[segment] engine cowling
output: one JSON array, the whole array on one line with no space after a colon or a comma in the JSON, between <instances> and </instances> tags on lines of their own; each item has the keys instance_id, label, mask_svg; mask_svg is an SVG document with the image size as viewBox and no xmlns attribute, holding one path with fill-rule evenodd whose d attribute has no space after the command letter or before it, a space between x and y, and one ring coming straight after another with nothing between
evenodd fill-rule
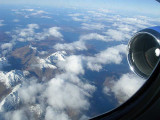
<instances>
[{"instance_id":1,"label":"engine cowling","mask_svg":"<svg viewBox=\"0 0 160 120\"><path fill-rule=\"evenodd\" d=\"M128 45L128 60L131 70L137 74L138 75L144 78L148 78L152 73L157 63L160 58L160 26L157 26L155 27L144 29L136 33L131 39Z\"/></svg>"}]
</instances>

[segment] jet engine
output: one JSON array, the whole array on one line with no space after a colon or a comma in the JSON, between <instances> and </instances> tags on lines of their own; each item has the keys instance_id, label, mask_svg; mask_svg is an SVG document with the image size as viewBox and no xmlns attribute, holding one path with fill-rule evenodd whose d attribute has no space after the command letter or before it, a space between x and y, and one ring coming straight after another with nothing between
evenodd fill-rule
<instances>
[{"instance_id":1,"label":"jet engine","mask_svg":"<svg viewBox=\"0 0 160 120\"><path fill-rule=\"evenodd\" d=\"M158 63L160 56L160 26L157 26L155 27L144 29L136 33L131 39L128 45L128 60L131 70L137 74L138 75L144 78L148 78L152 73L152 72L156 66L157 62Z\"/></svg>"}]
</instances>

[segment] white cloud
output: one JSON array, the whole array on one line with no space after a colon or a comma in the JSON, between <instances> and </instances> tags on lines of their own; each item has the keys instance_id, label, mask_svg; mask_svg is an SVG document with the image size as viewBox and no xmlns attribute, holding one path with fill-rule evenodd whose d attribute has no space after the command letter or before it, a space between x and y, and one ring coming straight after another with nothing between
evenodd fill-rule
<instances>
[{"instance_id":1,"label":"white cloud","mask_svg":"<svg viewBox=\"0 0 160 120\"><path fill-rule=\"evenodd\" d=\"M63 110L66 108L69 108L77 110L84 109L88 109L89 105L89 103L85 96L86 96L85 93L86 95L85 91L82 91L84 90L78 87L78 86L68 82L65 82L64 80L57 78L53 78L49 83L49 85L46 90L45 93L46 93L47 101L53 108ZM78 105L77 102L77 101L79 101Z\"/></svg>"},{"instance_id":2,"label":"white cloud","mask_svg":"<svg viewBox=\"0 0 160 120\"><path fill-rule=\"evenodd\" d=\"M87 50L87 49L84 42L82 41L76 41L71 43L67 43L61 44L59 43L53 46L54 49L59 50L69 50L70 51L77 50L81 51L82 50Z\"/></svg>"},{"instance_id":3,"label":"white cloud","mask_svg":"<svg viewBox=\"0 0 160 120\"><path fill-rule=\"evenodd\" d=\"M67 50L71 51L78 50L78 51L87 50L87 48L85 44L85 41L90 40L94 40L107 41L106 38L107 37L96 33L89 33L91 34L82 35L80 36L79 41L76 41L71 43L67 43L61 44L59 43L53 46L54 49L59 50Z\"/></svg>"},{"instance_id":4,"label":"white cloud","mask_svg":"<svg viewBox=\"0 0 160 120\"><path fill-rule=\"evenodd\" d=\"M97 54L92 57L84 57L84 60L88 61L87 62L87 67L92 70L96 71L100 71L98 70L102 69L102 65L105 64L112 64L112 63L116 64L120 64L122 60L123 57L122 54L126 54L127 50L127 46L123 44L118 45L113 47L110 47L105 50L100 52L100 53Z\"/></svg>"},{"instance_id":5,"label":"white cloud","mask_svg":"<svg viewBox=\"0 0 160 120\"><path fill-rule=\"evenodd\" d=\"M75 17L77 17L82 15L84 14L79 13L76 13L72 14L68 14L68 16Z\"/></svg>"},{"instance_id":6,"label":"white cloud","mask_svg":"<svg viewBox=\"0 0 160 120\"><path fill-rule=\"evenodd\" d=\"M98 34L99 33L88 33L90 34L82 35L80 36L80 40L83 41L90 40L94 40L92 39L97 40L106 41L106 36Z\"/></svg>"},{"instance_id":7,"label":"white cloud","mask_svg":"<svg viewBox=\"0 0 160 120\"><path fill-rule=\"evenodd\" d=\"M28 120L28 119L25 114L23 110L14 110L16 111L6 113L5 116L5 120L12 120L10 119L17 120L25 120L23 119L27 120Z\"/></svg>"},{"instance_id":8,"label":"white cloud","mask_svg":"<svg viewBox=\"0 0 160 120\"><path fill-rule=\"evenodd\" d=\"M78 51L87 50L87 48L85 44L85 41L94 40L109 42L110 41L123 41L127 39L128 40L131 36L128 34L124 32L123 32L116 30L110 29L106 32L103 32L107 35L103 35L96 33L91 33L83 35L80 36L78 41L76 41L71 43L67 43L61 44L59 43L53 46L54 49L59 50L67 50L71 51L78 50Z\"/></svg>"},{"instance_id":9,"label":"white cloud","mask_svg":"<svg viewBox=\"0 0 160 120\"><path fill-rule=\"evenodd\" d=\"M105 25L104 25L100 23L92 23L86 24L88 23L82 23L81 25L83 26L80 28L87 30L101 30L105 28Z\"/></svg>"},{"instance_id":10,"label":"white cloud","mask_svg":"<svg viewBox=\"0 0 160 120\"><path fill-rule=\"evenodd\" d=\"M116 27L119 31L126 32L132 32L137 30L134 26L126 24L120 23L115 23L117 22L113 23L112 27L113 26Z\"/></svg>"},{"instance_id":11,"label":"white cloud","mask_svg":"<svg viewBox=\"0 0 160 120\"><path fill-rule=\"evenodd\" d=\"M31 12L35 10L33 9L22 9L22 11L27 11Z\"/></svg>"},{"instance_id":12,"label":"white cloud","mask_svg":"<svg viewBox=\"0 0 160 120\"><path fill-rule=\"evenodd\" d=\"M45 29L41 32L35 32L35 30L40 28L38 24L28 24L26 28L23 29L19 29L15 30L15 35L12 35L13 41L19 41L23 42L28 41L38 41L47 39L47 38L52 36L60 40L63 40L63 35L59 32L60 28L61 27L53 27L46 29Z\"/></svg>"},{"instance_id":13,"label":"white cloud","mask_svg":"<svg viewBox=\"0 0 160 120\"><path fill-rule=\"evenodd\" d=\"M43 92L43 91L45 88L45 84L41 85L43 84L37 83L36 79L34 80L31 79L26 82L23 82L22 85L23 86L18 89L18 94L22 103L25 104L35 104L36 102L37 97L39 93Z\"/></svg>"},{"instance_id":14,"label":"white cloud","mask_svg":"<svg viewBox=\"0 0 160 120\"><path fill-rule=\"evenodd\" d=\"M5 56L8 52L12 51L13 47L15 44L15 43L11 41L10 43L5 43L1 44L1 48L2 52L1 50L3 56Z\"/></svg>"},{"instance_id":15,"label":"white cloud","mask_svg":"<svg viewBox=\"0 0 160 120\"><path fill-rule=\"evenodd\" d=\"M97 18L97 19L102 17L106 17L107 16L104 12L98 11L86 11L92 16L94 16L91 18Z\"/></svg>"},{"instance_id":16,"label":"white cloud","mask_svg":"<svg viewBox=\"0 0 160 120\"><path fill-rule=\"evenodd\" d=\"M127 39L127 40L131 38L132 37L128 34L124 32L117 30L112 29L108 29L106 33L105 31L105 33L110 40L111 38L111 41L123 41Z\"/></svg>"},{"instance_id":17,"label":"white cloud","mask_svg":"<svg viewBox=\"0 0 160 120\"><path fill-rule=\"evenodd\" d=\"M17 22L16 23L20 21L19 19L14 19L13 22Z\"/></svg>"},{"instance_id":18,"label":"white cloud","mask_svg":"<svg viewBox=\"0 0 160 120\"><path fill-rule=\"evenodd\" d=\"M147 17L141 16L126 17L119 16L119 19L117 19L117 23L121 23L126 25L130 25L136 29L139 29L137 30L142 29L149 27L154 26L152 23L152 19Z\"/></svg>"},{"instance_id":19,"label":"white cloud","mask_svg":"<svg viewBox=\"0 0 160 120\"><path fill-rule=\"evenodd\" d=\"M62 61L58 62L58 67L60 67L60 69L65 70L67 72L75 74L84 74L84 72L81 59L82 59L81 56L77 56L73 55L72 56L66 57L65 61Z\"/></svg>"},{"instance_id":20,"label":"white cloud","mask_svg":"<svg viewBox=\"0 0 160 120\"><path fill-rule=\"evenodd\" d=\"M5 25L3 24L4 20L0 20L0 27L3 26Z\"/></svg>"},{"instance_id":21,"label":"white cloud","mask_svg":"<svg viewBox=\"0 0 160 120\"><path fill-rule=\"evenodd\" d=\"M3 50L8 49L6 50L11 51L13 47L13 43L5 43L1 45L1 49Z\"/></svg>"},{"instance_id":22,"label":"white cloud","mask_svg":"<svg viewBox=\"0 0 160 120\"><path fill-rule=\"evenodd\" d=\"M26 26L30 29L39 29L39 25L37 24L29 24Z\"/></svg>"},{"instance_id":23,"label":"white cloud","mask_svg":"<svg viewBox=\"0 0 160 120\"><path fill-rule=\"evenodd\" d=\"M76 17L72 17L72 18L74 21L83 22L88 21L85 19Z\"/></svg>"},{"instance_id":24,"label":"white cloud","mask_svg":"<svg viewBox=\"0 0 160 120\"><path fill-rule=\"evenodd\" d=\"M71 16L73 21L81 22L85 22L89 20L89 17L84 15L84 14L79 13L76 13L72 14L68 14L68 16Z\"/></svg>"},{"instance_id":25,"label":"white cloud","mask_svg":"<svg viewBox=\"0 0 160 120\"><path fill-rule=\"evenodd\" d=\"M35 15L39 15L46 14L48 13L42 10L38 10L33 13L30 14L34 16Z\"/></svg>"},{"instance_id":26,"label":"white cloud","mask_svg":"<svg viewBox=\"0 0 160 120\"><path fill-rule=\"evenodd\" d=\"M7 59L5 57L1 57L0 60L0 70L4 69L3 68L3 67L10 66L10 64L9 64Z\"/></svg>"},{"instance_id":27,"label":"white cloud","mask_svg":"<svg viewBox=\"0 0 160 120\"><path fill-rule=\"evenodd\" d=\"M119 78L121 79L109 81L113 83L109 86L105 86L104 89L104 93L108 95L111 95L109 94L113 93L115 97L118 101L120 104L124 102L132 96L140 87L144 84L145 80L132 73L126 73L128 74L124 74Z\"/></svg>"},{"instance_id":28,"label":"white cloud","mask_svg":"<svg viewBox=\"0 0 160 120\"><path fill-rule=\"evenodd\" d=\"M121 21L123 21L128 24L132 24L133 26L133 24L141 26L145 26L148 25L146 26L151 25L148 21L147 19L140 17L125 17L127 18L122 18Z\"/></svg>"},{"instance_id":29,"label":"white cloud","mask_svg":"<svg viewBox=\"0 0 160 120\"><path fill-rule=\"evenodd\" d=\"M54 111L51 107L47 107L46 111L45 120L54 120L52 119L59 120L70 120L67 114L62 111L63 112L59 111Z\"/></svg>"},{"instance_id":30,"label":"white cloud","mask_svg":"<svg viewBox=\"0 0 160 120\"><path fill-rule=\"evenodd\" d=\"M61 27L51 27L53 28L49 28L49 33L50 35L55 37L58 38L62 39L63 37L63 35L59 32L60 28Z\"/></svg>"},{"instance_id":31,"label":"white cloud","mask_svg":"<svg viewBox=\"0 0 160 120\"><path fill-rule=\"evenodd\" d=\"M31 9L20 9L22 10L18 9L13 9L12 11L19 15L21 15L25 17L25 18L36 17L46 18L50 18L51 17L47 15L49 15L49 13L43 10L38 10L30 8Z\"/></svg>"},{"instance_id":32,"label":"white cloud","mask_svg":"<svg viewBox=\"0 0 160 120\"><path fill-rule=\"evenodd\" d=\"M46 15L42 15L44 16L41 16L41 18L44 18L51 19L52 17Z\"/></svg>"}]
</instances>

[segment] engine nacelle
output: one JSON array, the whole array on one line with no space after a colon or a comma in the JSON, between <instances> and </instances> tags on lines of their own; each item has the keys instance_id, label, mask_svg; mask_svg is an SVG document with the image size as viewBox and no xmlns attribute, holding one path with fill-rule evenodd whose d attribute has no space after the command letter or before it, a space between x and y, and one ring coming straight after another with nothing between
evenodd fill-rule
<instances>
[{"instance_id":1,"label":"engine nacelle","mask_svg":"<svg viewBox=\"0 0 160 120\"><path fill-rule=\"evenodd\" d=\"M137 74L138 75L144 78L148 78L152 73L157 63L160 58L160 26L155 27L149 28L140 31L135 34L131 39L128 45L128 60L131 70Z\"/></svg>"}]
</instances>

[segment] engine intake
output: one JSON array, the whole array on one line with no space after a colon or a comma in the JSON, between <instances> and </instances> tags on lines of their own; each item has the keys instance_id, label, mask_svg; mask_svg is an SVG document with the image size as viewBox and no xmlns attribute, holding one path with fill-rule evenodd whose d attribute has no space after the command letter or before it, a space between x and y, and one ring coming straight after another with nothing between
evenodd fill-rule
<instances>
[{"instance_id":1,"label":"engine intake","mask_svg":"<svg viewBox=\"0 0 160 120\"><path fill-rule=\"evenodd\" d=\"M148 78L151 74L155 67L157 63L160 58L160 26L156 26L158 27L149 28L142 30L136 33L131 39L128 45L128 60L131 70L137 74L138 75L144 78Z\"/></svg>"}]
</instances>

